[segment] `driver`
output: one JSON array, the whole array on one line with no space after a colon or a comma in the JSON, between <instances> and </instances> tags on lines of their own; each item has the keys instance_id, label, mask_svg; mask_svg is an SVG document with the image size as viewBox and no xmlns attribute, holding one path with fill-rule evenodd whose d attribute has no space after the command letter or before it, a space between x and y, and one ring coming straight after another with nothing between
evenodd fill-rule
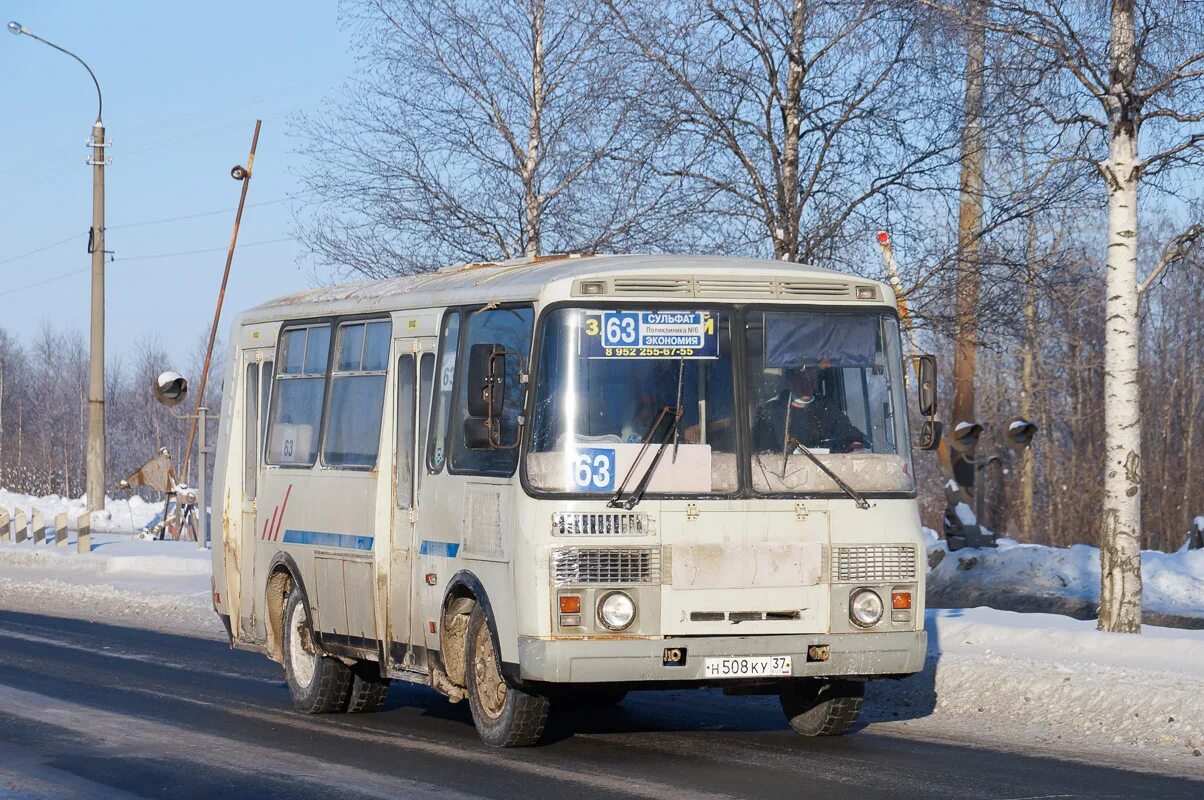
<instances>
[{"instance_id":1,"label":"driver","mask_svg":"<svg viewBox=\"0 0 1204 800\"><path fill-rule=\"evenodd\" d=\"M790 368L786 372L786 387L777 396L758 407L754 430L754 442L758 451L781 451L786 444L786 421L789 416L789 434L806 447L825 447L834 452L849 452L862 449L865 445L865 435L853 425L839 403L826 396L816 396L820 368L813 365ZM792 452L795 448L792 442L788 449Z\"/></svg>"}]
</instances>

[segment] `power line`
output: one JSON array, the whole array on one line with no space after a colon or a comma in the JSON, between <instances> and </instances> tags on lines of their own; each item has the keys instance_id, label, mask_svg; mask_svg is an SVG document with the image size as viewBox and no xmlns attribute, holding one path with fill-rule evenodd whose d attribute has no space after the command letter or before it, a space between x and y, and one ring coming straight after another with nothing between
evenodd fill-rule
<instances>
[{"instance_id":1,"label":"power line","mask_svg":"<svg viewBox=\"0 0 1204 800\"><path fill-rule=\"evenodd\" d=\"M227 246L177 252L127 257L114 260L119 261L133 261L154 259L203 254L217 252L224 252L228 250ZM266 240L237 245L241 248L292 241L292 237L283 237L274 239Z\"/></svg>"},{"instance_id":2,"label":"power line","mask_svg":"<svg viewBox=\"0 0 1204 800\"><path fill-rule=\"evenodd\" d=\"M0 297L7 296L43 286L88 271L90 266L63 273L35 282L3 291L0 291ZM218 247L204 249L137 256L115 260L116 262L125 261L134 261L154 259L161 259L226 251L229 247ZM238 245L238 249L278 243L286 241L292 241L292 237L283 237L274 239L257 241Z\"/></svg>"},{"instance_id":3,"label":"power line","mask_svg":"<svg viewBox=\"0 0 1204 800\"><path fill-rule=\"evenodd\" d=\"M214 210L179 216L106 226L106 230L113 230L170 223L217 215L230 213L230 208L223 208ZM246 208L252 208L278 204L290 201L306 194L302 193L297 195L290 195L272 200L248 204Z\"/></svg>"},{"instance_id":4,"label":"power line","mask_svg":"<svg viewBox=\"0 0 1204 800\"><path fill-rule=\"evenodd\" d=\"M7 264L45 251L83 237L86 234L74 234L61 240L18 255L10 257L4 260L0 260L0 265Z\"/></svg>"},{"instance_id":5,"label":"power line","mask_svg":"<svg viewBox=\"0 0 1204 800\"><path fill-rule=\"evenodd\" d=\"M223 208L214 210L179 216L142 221L117 225L106 225L106 231L164 224L230 213L230 208ZM76 234L60 240L0 261L0 265L8 264L65 244L83 236L83 234ZM279 204L302 197L309 193L304 192L271 200L248 204L246 208L253 208Z\"/></svg>"}]
</instances>

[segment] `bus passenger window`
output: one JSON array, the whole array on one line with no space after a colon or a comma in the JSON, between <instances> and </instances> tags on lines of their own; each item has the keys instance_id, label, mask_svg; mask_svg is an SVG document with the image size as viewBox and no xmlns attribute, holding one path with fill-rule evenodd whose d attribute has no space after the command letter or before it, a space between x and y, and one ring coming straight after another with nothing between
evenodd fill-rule
<instances>
[{"instance_id":1,"label":"bus passenger window","mask_svg":"<svg viewBox=\"0 0 1204 800\"><path fill-rule=\"evenodd\" d=\"M390 323L386 321L343 323L338 329L336 366L332 376L330 401L323 450L323 463L329 466L362 468L372 468L377 464L386 375L386 364L380 353L387 353L390 340Z\"/></svg>"},{"instance_id":2,"label":"bus passenger window","mask_svg":"<svg viewBox=\"0 0 1204 800\"><path fill-rule=\"evenodd\" d=\"M417 453L424 453L426 448L429 416L434 372L434 366L435 358L433 353L423 353L421 359L419 378L418 440ZM421 486L423 470L418 470L418 486Z\"/></svg>"},{"instance_id":3,"label":"bus passenger window","mask_svg":"<svg viewBox=\"0 0 1204 800\"><path fill-rule=\"evenodd\" d=\"M260 429L260 437L268 430L268 423L270 392L274 374L274 363L271 359L263 362L261 373L260 388L260 412L261 416ZM261 448L261 444L257 443L257 448Z\"/></svg>"},{"instance_id":4,"label":"bus passenger window","mask_svg":"<svg viewBox=\"0 0 1204 800\"><path fill-rule=\"evenodd\" d=\"M274 380L277 389L273 392L267 449L267 464L310 466L315 462L318 435L325 396L325 382L330 340L330 326L325 324L296 327L285 330L280 339L278 362L280 369Z\"/></svg>"},{"instance_id":5,"label":"bus passenger window","mask_svg":"<svg viewBox=\"0 0 1204 800\"><path fill-rule=\"evenodd\" d=\"M258 402L259 398L259 364L254 362L247 365L246 375L244 421L244 499L253 500L257 495L258 449L258 438L257 427L259 416Z\"/></svg>"},{"instance_id":6,"label":"bus passenger window","mask_svg":"<svg viewBox=\"0 0 1204 800\"><path fill-rule=\"evenodd\" d=\"M503 345L506 350L519 354L524 365L530 351L533 313L529 307L495 309L473 312L468 318L464 353L468 353L473 344L494 343ZM463 443L463 425L468 413L467 394L471 389L463 379L458 391L456 421L452 431L453 443L451 467L458 472L471 472L481 474L507 476L512 474L517 465L518 449L470 450ZM525 388L519 379L520 361L518 357L507 355L505 368L507 377L501 419L501 442L516 442L518 434L518 419L522 412L522 404Z\"/></svg>"},{"instance_id":7,"label":"bus passenger window","mask_svg":"<svg viewBox=\"0 0 1204 800\"><path fill-rule=\"evenodd\" d=\"M433 473L441 472L446 457L447 439L459 339L460 314L458 310L452 309L447 311L444 317L439 353L438 382L433 398L433 405L431 417L431 433L427 454L428 469Z\"/></svg>"},{"instance_id":8,"label":"bus passenger window","mask_svg":"<svg viewBox=\"0 0 1204 800\"><path fill-rule=\"evenodd\" d=\"M411 508L413 489L415 394L415 362L413 354L404 354L398 358L397 378L396 429L395 449L396 467L395 477L397 508Z\"/></svg>"}]
</instances>

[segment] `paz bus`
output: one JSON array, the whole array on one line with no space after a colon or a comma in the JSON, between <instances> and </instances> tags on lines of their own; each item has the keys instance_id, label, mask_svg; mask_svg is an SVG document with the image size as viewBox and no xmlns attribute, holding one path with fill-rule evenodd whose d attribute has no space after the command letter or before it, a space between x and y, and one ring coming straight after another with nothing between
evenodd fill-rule
<instances>
[{"instance_id":1,"label":"paz bus","mask_svg":"<svg viewBox=\"0 0 1204 800\"><path fill-rule=\"evenodd\" d=\"M376 711L393 679L426 685L455 702L467 699L479 736L495 747L535 744L555 703L617 704L629 690L718 686L728 694L777 694L790 726L802 735L838 735L854 724L867 680L915 674L925 663L923 547L910 442L898 309L889 285L823 269L751 259L672 255L589 256L567 255L453 266L420 275L315 289L283 297L242 313L232 324L213 484L220 525L213 550L213 602L234 647L259 652L282 664L294 707L308 713ZM919 359L921 414L933 415L935 361Z\"/></svg>"}]
</instances>

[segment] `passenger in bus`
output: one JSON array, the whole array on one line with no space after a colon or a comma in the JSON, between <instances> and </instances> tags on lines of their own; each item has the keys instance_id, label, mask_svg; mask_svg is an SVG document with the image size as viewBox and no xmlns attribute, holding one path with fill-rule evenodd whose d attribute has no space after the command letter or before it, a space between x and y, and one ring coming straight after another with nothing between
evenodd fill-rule
<instances>
[{"instance_id":1,"label":"passenger in bus","mask_svg":"<svg viewBox=\"0 0 1204 800\"><path fill-rule=\"evenodd\" d=\"M866 437L851 421L835 398L817 394L819 379L819 367L806 365L788 369L785 374L786 386L777 396L759 406L754 424L754 444L759 452L779 452L785 447L793 452L798 442L809 448L826 448L832 452L850 452L863 449ZM788 444L786 436L787 431L792 439ZM785 429L789 417L789 432Z\"/></svg>"}]
</instances>

